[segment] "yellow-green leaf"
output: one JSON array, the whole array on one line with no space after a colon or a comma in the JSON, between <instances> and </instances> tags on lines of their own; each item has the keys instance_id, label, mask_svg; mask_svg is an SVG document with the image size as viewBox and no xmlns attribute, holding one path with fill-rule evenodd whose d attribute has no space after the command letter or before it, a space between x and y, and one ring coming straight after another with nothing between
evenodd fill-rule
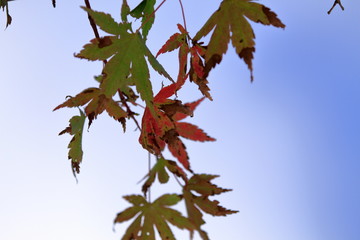
<instances>
[{"instance_id":1,"label":"yellow-green leaf","mask_svg":"<svg viewBox=\"0 0 360 240\"><path fill-rule=\"evenodd\" d=\"M286 26L277 17L277 15L268 8L261 4L253 2L252 0L223 0L218 10L214 13L211 16L201 29L200 29L192 40L197 41L214 30L209 41L205 55L205 69L206 71L205 76L217 64L221 62L223 56L227 50L228 44L231 38L232 44L235 48L238 55L247 65L251 73L251 80L253 80L252 69L253 71L252 64L253 54L255 51L255 36L252 28L247 19L266 25L272 25L276 27L284 28Z\"/></svg>"},{"instance_id":2,"label":"yellow-green leaf","mask_svg":"<svg viewBox=\"0 0 360 240\"><path fill-rule=\"evenodd\" d=\"M86 117L84 113L80 110L80 115L78 116L74 116L70 119L70 123L68 127L59 133L59 135L61 135L65 133L68 133L73 136L68 146L69 150L68 154L68 158L71 160L72 170L75 177L75 173L80 173L80 164L82 161L83 156L82 143L82 137L85 119Z\"/></svg>"},{"instance_id":3,"label":"yellow-green leaf","mask_svg":"<svg viewBox=\"0 0 360 240\"><path fill-rule=\"evenodd\" d=\"M114 20L110 14L106 14L102 12L96 11L93 10L85 7L80 7L83 9L92 17L97 25L104 31L108 33L116 35L120 35L122 33L123 29L121 29L121 26Z\"/></svg>"}]
</instances>

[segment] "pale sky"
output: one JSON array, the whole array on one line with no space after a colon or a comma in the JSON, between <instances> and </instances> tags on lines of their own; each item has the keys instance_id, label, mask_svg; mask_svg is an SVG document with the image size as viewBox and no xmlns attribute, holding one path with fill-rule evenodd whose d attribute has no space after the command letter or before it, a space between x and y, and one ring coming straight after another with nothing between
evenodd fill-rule
<instances>
[{"instance_id":1,"label":"pale sky","mask_svg":"<svg viewBox=\"0 0 360 240\"><path fill-rule=\"evenodd\" d=\"M212 240L234 239L257 240L359 240L360 192L360 45L359 2L342 0L345 12L337 6L331 15L326 14L334 1L288 1L258 1L271 8L287 26L284 30L253 24L256 36L256 50L254 62L254 82L250 84L250 74L244 63L239 60L231 46L223 61L210 75L209 84L214 101L205 101L198 108L190 121L198 125L218 141L210 143L185 141L194 172L222 175L215 182L220 186L234 190L218 197L223 206L241 212L227 217L206 217L207 224L203 226ZM66 95L74 95L88 87L96 86L93 76L100 73L102 64L73 58L93 36L86 14L79 6L84 2L58 0L56 9L51 8L51 0L26 1L20 0L9 3L13 24L0 33L0 63L2 91L0 98L2 109L0 121L0 239L9 240L31 239L42 240L80 240L121 239L127 224L116 225L114 233L112 223L117 213L130 206L121 196L141 193L141 184L136 184L147 172L147 153L138 143L139 133L132 122L128 122L127 132L123 135L122 126L103 113L84 134L84 158L77 184L72 175L70 163L67 159L69 135L57 136L67 125L70 118L78 113L77 109L64 109L52 113L53 108L64 101ZM159 12L148 42L153 53L157 52L168 37L177 31L176 24L182 22L178 1L168 0ZM193 36L206 20L218 7L220 1L184 1L189 33ZM92 1L93 9L110 13L119 21L120 1ZM177 68L176 53L158 57L172 76L176 76ZM189 83L181 97L187 101L192 101L202 97L195 85ZM153 198L167 192L181 192L175 183L166 187L157 185L152 189ZM164 78L154 73L152 77L154 88L159 89ZM0 11L0 28L5 29L5 13ZM187 232L176 232L179 240L188 239ZM139 1L128 1L134 7Z\"/></svg>"}]
</instances>

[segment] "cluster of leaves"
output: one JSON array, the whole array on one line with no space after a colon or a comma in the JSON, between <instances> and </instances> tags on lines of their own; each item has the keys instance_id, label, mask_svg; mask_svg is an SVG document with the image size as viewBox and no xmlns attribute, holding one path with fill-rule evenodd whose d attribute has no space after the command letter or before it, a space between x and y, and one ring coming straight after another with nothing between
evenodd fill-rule
<instances>
[{"instance_id":1,"label":"cluster of leaves","mask_svg":"<svg viewBox=\"0 0 360 240\"><path fill-rule=\"evenodd\" d=\"M83 7L93 22L108 35L91 39L75 57L92 61L100 61L105 63L101 73L96 79L100 86L86 89L58 106L54 110L66 107L78 107L81 114L70 118L70 125L59 134L69 133L73 137L69 145L69 156L74 174L79 174L82 160L82 135L86 119L89 127L97 116L105 111L114 119L122 124L125 132L127 120L132 120L137 124L140 131L139 141L143 148L156 157L157 161L144 179L142 190L144 195L130 195L124 197L132 206L119 213L114 221L118 223L134 219L126 231L122 239L155 239L155 228L162 239L175 239L168 223L182 229L186 229L192 234L197 231L202 239L210 239L202 227L204 223L203 213L215 216L224 216L238 212L221 207L218 201L209 198L231 190L220 188L210 181L219 176L206 174L197 174L191 168L188 154L181 138L202 142L215 140L198 127L181 120L193 115L196 108L205 98L212 100L208 83L208 77L212 69L222 61L223 56L227 51L230 40L239 57L245 62L249 69L253 80L252 60L255 49L255 36L249 21L282 28L286 27L269 8L249 0L223 0L218 10L214 12L200 30L192 38L183 25L177 25L179 31L171 36L154 56L145 43L155 19L155 0L144 0L131 11L127 1L123 0L121 11L121 21L117 22L108 14ZM168 183L170 176L171 172L183 190L178 194L164 194L152 202L150 198L146 199L150 188L157 178L161 184ZM178 51L179 72L175 81L157 59L158 56L174 50ZM178 99L177 93L188 80L196 84L204 97L189 103L184 103ZM150 67L170 82L154 95L149 71ZM141 100L146 104L141 123L137 123L137 114L131 108L139 106ZM186 206L187 216L183 216L180 212L170 207L183 200ZM135 31L129 18L142 20L140 28ZM169 160L163 154L166 147L177 161ZM206 46L201 40L211 33L210 39Z\"/></svg>"}]
</instances>

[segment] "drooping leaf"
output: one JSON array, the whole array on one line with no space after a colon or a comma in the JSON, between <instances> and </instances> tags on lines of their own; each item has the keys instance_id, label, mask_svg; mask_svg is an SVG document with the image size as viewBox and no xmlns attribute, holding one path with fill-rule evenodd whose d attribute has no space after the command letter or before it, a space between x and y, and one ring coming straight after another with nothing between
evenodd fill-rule
<instances>
[{"instance_id":1,"label":"drooping leaf","mask_svg":"<svg viewBox=\"0 0 360 240\"><path fill-rule=\"evenodd\" d=\"M205 223L202 212L208 213L213 216L226 216L238 212L238 211L229 210L219 205L219 202L216 200L210 200L209 197L216 194L220 194L231 190L221 188L210 182L210 181L219 176L216 175L200 174L194 174L189 180L183 189L183 195L185 202L188 217L193 224L203 240L209 240L207 233L200 227Z\"/></svg>"},{"instance_id":2,"label":"drooping leaf","mask_svg":"<svg viewBox=\"0 0 360 240\"><path fill-rule=\"evenodd\" d=\"M74 176L75 176L76 172L78 175L80 172L80 165L82 161L83 156L82 143L82 139L84 124L86 117L84 113L80 110L80 115L72 117L69 122L70 122L69 126L59 133L59 135L61 135L65 133L68 133L73 136L68 146L69 150L68 155L68 159L70 159L71 160L71 164Z\"/></svg>"},{"instance_id":3,"label":"drooping leaf","mask_svg":"<svg viewBox=\"0 0 360 240\"><path fill-rule=\"evenodd\" d=\"M177 33L173 34L161 48L158 52L156 56L156 57L161 54L163 53L170 52L174 50L179 48L178 58L179 60L179 71L177 81L177 90L179 90L183 85L184 84L187 77L187 59L189 51L189 47L187 41L187 34L188 34L184 28L181 24L177 24L180 33Z\"/></svg>"},{"instance_id":4,"label":"drooping leaf","mask_svg":"<svg viewBox=\"0 0 360 240\"><path fill-rule=\"evenodd\" d=\"M191 55L190 62L190 69L189 73L190 81L193 82L198 85L198 87L202 94L208 98L209 100L213 100L209 92L211 90L210 89L207 84L208 84L207 75L205 67L205 59L204 61L205 53L206 51L204 47L199 45L200 44L194 44L194 45L190 50Z\"/></svg>"},{"instance_id":5,"label":"drooping leaf","mask_svg":"<svg viewBox=\"0 0 360 240\"><path fill-rule=\"evenodd\" d=\"M143 147L155 155L159 155L167 144L169 150L187 170L191 171L188 154L185 146L179 137L180 135L196 141L212 141L216 140L208 136L200 129L193 125L180 123L178 127L178 121L188 116L193 116L193 110L202 100L202 99L190 104L183 104L178 100L167 99L176 93L179 84L175 83L161 89L158 94L154 97L155 115L150 113L149 109L145 109L142 121L142 131L139 140ZM178 132L178 128L180 128L180 132Z\"/></svg>"},{"instance_id":6,"label":"drooping leaf","mask_svg":"<svg viewBox=\"0 0 360 240\"><path fill-rule=\"evenodd\" d=\"M194 174L190 179L187 184L187 189L190 190L194 191L204 196L207 196L219 194L226 192L231 191L230 189L225 189L217 187L216 185L211 183L210 181L220 176L216 175L200 174Z\"/></svg>"},{"instance_id":7,"label":"drooping leaf","mask_svg":"<svg viewBox=\"0 0 360 240\"><path fill-rule=\"evenodd\" d=\"M111 98L105 96L102 90L98 88L88 88L78 94L74 97L69 97L69 99L55 108L54 107L54 111L64 107L77 107L87 105L85 108L85 112L86 116L89 120L89 128L95 118L101 113L106 110L109 115L122 124L125 130L125 117L127 117L127 113L122 109L118 103Z\"/></svg>"},{"instance_id":8,"label":"drooping leaf","mask_svg":"<svg viewBox=\"0 0 360 240\"><path fill-rule=\"evenodd\" d=\"M247 19L267 25L272 25L276 27L284 28L286 26L277 17L277 15L268 8L261 4L253 2L252 0L224 0L217 11L211 15L211 16L201 29L200 29L192 40L197 41L206 36L213 30L205 55L205 75L221 61L223 56L227 50L230 39L239 56L247 65L251 73L251 80L253 80L252 69L253 71L252 64L253 54L255 50L255 36L252 28Z\"/></svg>"},{"instance_id":9,"label":"drooping leaf","mask_svg":"<svg viewBox=\"0 0 360 240\"><path fill-rule=\"evenodd\" d=\"M156 176L157 177L159 182L163 184L168 182L169 178L169 176L167 170L174 174L176 176L183 179L185 183L186 181L187 183L187 177L185 172L173 161L164 159L165 158L159 158L156 163L150 171L144 178L148 178L145 182L142 187L142 190L145 196L146 196L148 190L155 180Z\"/></svg>"},{"instance_id":10,"label":"drooping leaf","mask_svg":"<svg viewBox=\"0 0 360 240\"><path fill-rule=\"evenodd\" d=\"M154 226L157 230L162 239L175 239L175 238L168 224L169 223L181 229L187 229L191 231L195 230L192 223L178 211L170 208L167 206L172 206L178 203L182 198L176 194L166 194L161 196L152 203L147 202L142 196L136 195L126 196L125 199L131 202L134 206L128 208L118 214L113 223L120 223L128 220L132 217L137 216L133 222L126 231L122 239L124 240L139 239L148 239L150 240L155 239Z\"/></svg>"}]
</instances>

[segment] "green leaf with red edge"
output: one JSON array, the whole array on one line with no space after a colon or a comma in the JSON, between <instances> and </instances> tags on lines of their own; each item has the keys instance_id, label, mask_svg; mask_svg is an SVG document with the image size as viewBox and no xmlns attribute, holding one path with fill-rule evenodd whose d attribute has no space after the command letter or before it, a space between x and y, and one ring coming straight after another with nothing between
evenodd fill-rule
<instances>
[{"instance_id":1,"label":"green leaf with red edge","mask_svg":"<svg viewBox=\"0 0 360 240\"><path fill-rule=\"evenodd\" d=\"M255 36L252 28L247 19L267 25L271 25L277 27L284 28L285 26L277 17L277 15L268 8L261 4L248 0L223 0L218 10L214 12L202 28L198 31L193 40L197 41L206 36L211 32L212 33L205 55L206 69L207 73L219 63L221 62L222 56L226 53L230 39L239 56L247 65L251 73L251 80L253 80L252 69L253 71L252 64L253 54L255 50Z\"/></svg>"},{"instance_id":2,"label":"green leaf with red edge","mask_svg":"<svg viewBox=\"0 0 360 240\"><path fill-rule=\"evenodd\" d=\"M169 223L181 229L187 229L190 231L194 231L194 225L178 211L167 207L177 204L182 198L176 194L166 194L161 196L152 203L147 202L142 196L136 195L126 196L126 200L132 200L131 202L134 206L126 209L118 214L113 223L120 223L128 220L132 217L137 216L133 223L129 227L126 231L122 239L125 240L138 239L141 235L145 239L155 239L154 230L154 226L156 227L162 239L175 239L175 238L168 224Z\"/></svg>"},{"instance_id":3,"label":"green leaf with red edge","mask_svg":"<svg viewBox=\"0 0 360 240\"><path fill-rule=\"evenodd\" d=\"M84 113L80 110L80 115L72 117L69 122L70 122L69 126L59 133L59 135L61 135L65 133L68 133L73 136L68 146L69 150L68 155L68 159L72 160L71 161L72 170L74 175L74 177L76 173L80 173L80 165L82 161L83 156L82 143L82 139L84 124L86 117Z\"/></svg>"}]
</instances>

